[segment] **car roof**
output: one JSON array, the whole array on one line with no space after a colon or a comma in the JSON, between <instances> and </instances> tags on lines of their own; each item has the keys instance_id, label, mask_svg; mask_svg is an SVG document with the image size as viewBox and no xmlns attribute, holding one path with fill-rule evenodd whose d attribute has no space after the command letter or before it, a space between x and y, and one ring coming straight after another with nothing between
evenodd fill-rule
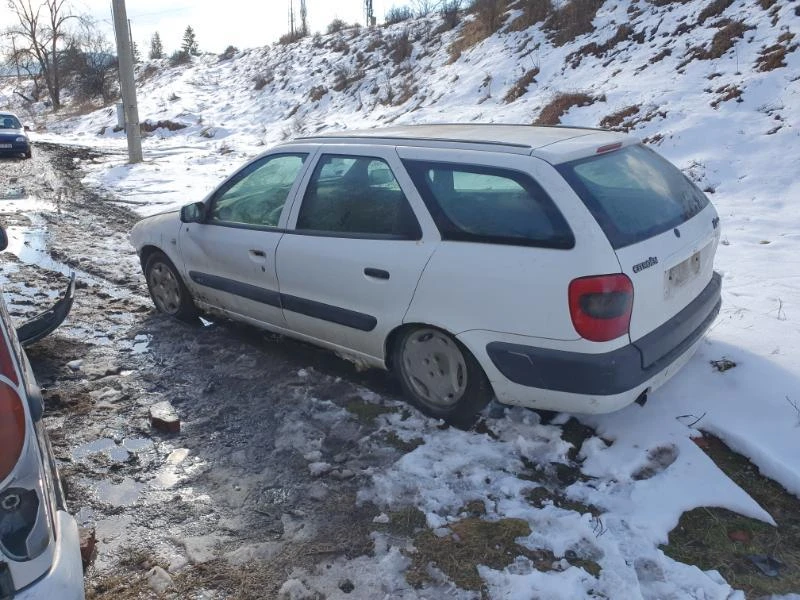
<instances>
[{"instance_id":1,"label":"car roof","mask_svg":"<svg viewBox=\"0 0 800 600\"><path fill-rule=\"evenodd\" d=\"M598 147L619 143L626 145L639 141L617 132L581 127L549 126L537 126L513 124L441 124L411 125L361 130L327 132L296 139L295 142L314 142L324 144L378 144L410 146L442 147L505 152L538 156L555 163L580 157L595 152Z\"/></svg>"}]
</instances>

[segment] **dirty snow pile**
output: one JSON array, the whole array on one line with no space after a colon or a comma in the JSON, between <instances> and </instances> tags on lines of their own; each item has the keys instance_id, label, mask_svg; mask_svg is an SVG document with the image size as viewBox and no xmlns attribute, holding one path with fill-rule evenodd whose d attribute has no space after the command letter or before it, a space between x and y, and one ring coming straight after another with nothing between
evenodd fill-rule
<instances>
[{"instance_id":1,"label":"dirty snow pile","mask_svg":"<svg viewBox=\"0 0 800 600\"><path fill-rule=\"evenodd\" d=\"M615 414L580 419L598 432L582 448L584 478L566 488L568 497L603 509L602 519L552 505L536 508L523 498L531 483L516 477L526 463L563 463L568 449L554 425L542 425L534 413L514 409L495 425L499 441L474 432L441 431L430 420L386 418L385 427L403 438L421 437L424 443L384 472L376 472L360 496L387 509L411 502L425 512L429 526L445 535L459 508L474 500L484 501L488 519L517 517L530 523L531 534L519 542L530 549L546 548L560 558L571 552L595 560L603 569L598 578L575 566L541 573L522 561L501 572L482 566L481 573L495 598L575 598L593 595L612 598L741 598L718 575L673 561L657 549L684 511L700 506L719 506L771 523L772 518L719 470L691 439L700 429L714 433L794 494L800 494L800 217L800 52L797 48L800 24L796 3L722 2L710 17L702 15L707 3L691 0L684 4L604 3L593 20L594 31L557 46L539 24L516 32L507 27L453 59L448 49L461 30L438 33L439 17L368 31L346 31L289 45L245 50L229 61L203 55L184 68L157 62L139 65L139 110L142 121L163 124L144 139L145 163L126 166L124 137L112 131L117 117L111 108L59 121L49 117L40 139L98 147L111 153L84 166L89 183L106 189L145 216L200 199L239 164L281 140L325 130L427 122L532 122L557 94L580 91L594 100L566 111L560 123L594 126L618 112L633 134L647 139L705 189L721 215L723 234L716 265L723 275L723 311L692 362L642 407L635 405ZM390 540L382 540L374 557L338 567L378 595L380 581L398 597L423 597L396 576L407 562ZM741 22L743 31L719 57L707 57L725 26ZM537 68L539 72L516 100L507 95L523 74ZM725 357L738 365L724 374L711 368L710 362ZM786 54L767 69L763 59L777 44ZM631 27L628 37L605 46L623 23ZM407 37L411 50L398 56L388 50ZM510 10L505 21L510 25L521 11ZM578 52L592 41L599 50ZM648 466L651 477L633 477Z\"/></svg>"}]
</instances>

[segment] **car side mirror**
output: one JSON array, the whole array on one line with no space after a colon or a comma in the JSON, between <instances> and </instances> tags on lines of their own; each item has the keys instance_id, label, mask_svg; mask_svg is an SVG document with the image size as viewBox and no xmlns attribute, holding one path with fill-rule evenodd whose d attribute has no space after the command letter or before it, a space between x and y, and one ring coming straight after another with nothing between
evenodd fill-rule
<instances>
[{"instance_id":1,"label":"car side mirror","mask_svg":"<svg viewBox=\"0 0 800 600\"><path fill-rule=\"evenodd\" d=\"M202 202L197 202L182 207L180 213L180 219L182 223L199 223L203 221L205 214L205 204Z\"/></svg>"},{"instance_id":2,"label":"car side mirror","mask_svg":"<svg viewBox=\"0 0 800 600\"><path fill-rule=\"evenodd\" d=\"M5 230L1 225L0 227L0 251L4 251L8 246L8 239L7 234Z\"/></svg>"},{"instance_id":3,"label":"car side mirror","mask_svg":"<svg viewBox=\"0 0 800 600\"><path fill-rule=\"evenodd\" d=\"M30 132L30 129L31 131L30 125L26 124L23 127L25 132Z\"/></svg>"}]
</instances>

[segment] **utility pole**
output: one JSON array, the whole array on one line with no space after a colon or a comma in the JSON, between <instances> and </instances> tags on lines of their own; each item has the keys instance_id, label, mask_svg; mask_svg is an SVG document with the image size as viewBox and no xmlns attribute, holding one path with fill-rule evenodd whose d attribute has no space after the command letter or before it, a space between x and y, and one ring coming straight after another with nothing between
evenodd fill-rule
<instances>
[{"instance_id":1,"label":"utility pole","mask_svg":"<svg viewBox=\"0 0 800 600\"><path fill-rule=\"evenodd\" d=\"M125 127L128 145L129 160L131 164L142 162L143 158L141 144L141 138L134 75L132 46L125 5L125 0L112 0L114 23L116 37L119 68L119 76L125 116Z\"/></svg>"},{"instance_id":2,"label":"utility pole","mask_svg":"<svg viewBox=\"0 0 800 600\"><path fill-rule=\"evenodd\" d=\"M374 14L373 5L373 0L365 0L365 5L366 23L367 27L375 27L376 21Z\"/></svg>"},{"instance_id":3,"label":"utility pole","mask_svg":"<svg viewBox=\"0 0 800 600\"><path fill-rule=\"evenodd\" d=\"M294 13L293 0L289 0L289 17L290 35L293 40L295 33L295 17Z\"/></svg>"},{"instance_id":4,"label":"utility pole","mask_svg":"<svg viewBox=\"0 0 800 600\"><path fill-rule=\"evenodd\" d=\"M308 26L307 21L307 13L306 0L300 0L300 10L301 28L301 32L304 37L309 34Z\"/></svg>"}]
</instances>

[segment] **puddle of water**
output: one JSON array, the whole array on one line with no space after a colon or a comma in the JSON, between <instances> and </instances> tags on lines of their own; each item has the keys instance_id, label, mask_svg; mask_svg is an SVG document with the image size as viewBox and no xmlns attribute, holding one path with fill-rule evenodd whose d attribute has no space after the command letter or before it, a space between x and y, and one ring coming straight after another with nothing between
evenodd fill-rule
<instances>
[{"instance_id":1,"label":"puddle of water","mask_svg":"<svg viewBox=\"0 0 800 600\"><path fill-rule=\"evenodd\" d=\"M145 485L130 478L124 478L121 483L115 484L109 481L102 481L97 484L94 489L98 500L105 503L118 507L129 506L135 503L139 498L145 486Z\"/></svg>"},{"instance_id":2,"label":"puddle of water","mask_svg":"<svg viewBox=\"0 0 800 600\"><path fill-rule=\"evenodd\" d=\"M117 462L123 462L127 461L130 455L128 451L124 449L119 447L115 447L109 451L109 456L112 461Z\"/></svg>"},{"instance_id":3,"label":"puddle of water","mask_svg":"<svg viewBox=\"0 0 800 600\"><path fill-rule=\"evenodd\" d=\"M77 447L72 450L72 455L74 460L79 460L94 454L116 448L116 443L111 438L101 438Z\"/></svg>"},{"instance_id":4,"label":"puddle of water","mask_svg":"<svg viewBox=\"0 0 800 600\"><path fill-rule=\"evenodd\" d=\"M170 489L176 486L184 477L178 470L182 470L180 466L186 459L190 451L187 449L181 448L172 451L168 457L163 467L153 480L152 484L154 488L166 489Z\"/></svg>"},{"instance_id":5,"label":"puddle of water","mask_svg":"<svg viewBox=\"0 0 800 600\"><path fill-rule=\"evenodd\" d=\"M109 438L102 438L84 444L72 450L72 455L74 460L80 460L92 455L103 452L107 453L110 459L115 462L124 462L128 460L131 453L139 452L148 449L153 446L152 440L139 438L135 438L125 439L120 446L113 440Z\"/></svg>"},{"instance_id":6,"label":"puddle of water","mask_svg":"<svg viewBox=\"0 0 800 600\"><path fill-rule=\"evenodd\" d=\"M135 337L132 346L131 352L134 354L141 354L146 353L149 347L150 337L146 335L140 334Z\"/></svg>"},{"instance_id":7,"label":"puddle of water","mask_svg":"<svg viewBox=\"0 0 800 600\"><path fill-rule=\"evenodd\" d=\"M128 438L123 441L122 446L127 450L131 452L138 452L150 448L154 445L152 440L148 439L138 438Z\"/></svg>"}]
</instances>

